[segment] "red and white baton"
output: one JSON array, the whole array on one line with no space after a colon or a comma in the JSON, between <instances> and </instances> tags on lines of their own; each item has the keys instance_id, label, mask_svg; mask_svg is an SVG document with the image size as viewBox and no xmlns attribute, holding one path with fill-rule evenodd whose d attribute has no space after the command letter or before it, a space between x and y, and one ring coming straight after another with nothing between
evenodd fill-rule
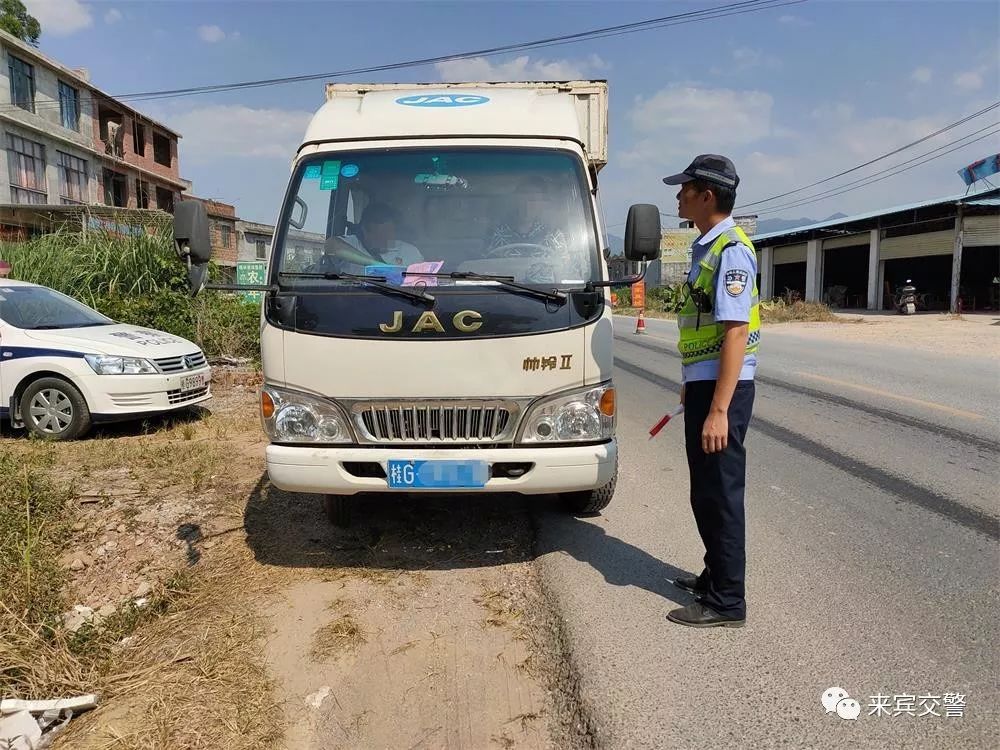
<instances>
[{"instance_id":1,"label":"red and white baton","mask_svg":"<svg viewBox=\"0 0 1000 750\"><path fill-rule=\"evenodd\" d=\"M654 438L669 422L673 418L679 415L684 411L684 405L679 405L673 412L667 414L655 425L649 430L649 439Z\"/></svg>"}]
</instances>

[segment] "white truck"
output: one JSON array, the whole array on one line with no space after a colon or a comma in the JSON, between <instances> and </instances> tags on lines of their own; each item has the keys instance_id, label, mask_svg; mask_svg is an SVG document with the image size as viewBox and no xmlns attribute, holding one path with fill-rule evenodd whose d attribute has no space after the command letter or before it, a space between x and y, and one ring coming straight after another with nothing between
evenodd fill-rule
<instances>
[{"instance_id":1,"label":"white truck","mask_svg":"<svg viewBox=\"0 0 1000 750\"><path fill-rule=\"evenodd\" d=\"M286 491L323 494L331 521L346 524L351 496L363 492L502 492L561 495L570 512L595 513L611 502L618 465L610 286L631 284L641 277L609 282L603 229L597 201L597 175L607 160L607 83L602 81L563 82L328 85L326 104L315 114L297 151L270 252L266 285L240 288L263 291L261 418L269 438L265 462L272 485ZM205 264L209 258L206 217L198 204L180 203L174 221L178 252L187 262L194 295L205 287ZM656 207L641 204L630 209L626 237L626 257L646 262L659 256L660 226ZM321 251L296 246L295 235L325 237Z\"/></svg>"}]
</instances>

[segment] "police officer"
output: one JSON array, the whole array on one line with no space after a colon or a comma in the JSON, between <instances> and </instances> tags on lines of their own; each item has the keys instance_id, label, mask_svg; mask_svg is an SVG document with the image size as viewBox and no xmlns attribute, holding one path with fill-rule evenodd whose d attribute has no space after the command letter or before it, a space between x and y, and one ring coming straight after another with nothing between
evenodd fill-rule
<instances>
[{"instance_id":1,"label":"police officer","mask_svg":"<svg viewBox=\"0 0 1000 750\"><path fill-rule=\"evenodd\" d=\"M692 264L685 286L684 305L678 316L682 362L681 400L685 408L685 438L690 477L690 498L699 533L705 546L704 569L697 577L675 579L674 584L697 595L695 604L671 611L667 616L672 622L695 627L742 627L745 623L745 441L755 395L754 381L760 328L756 254L751 241L730 215L734 205L739 178L731 160L721 155L699 155L684 172L663 179L667 185L678 185L678 215L695 223L701 234L692 246Z\"/></svg>"}]
</instances>

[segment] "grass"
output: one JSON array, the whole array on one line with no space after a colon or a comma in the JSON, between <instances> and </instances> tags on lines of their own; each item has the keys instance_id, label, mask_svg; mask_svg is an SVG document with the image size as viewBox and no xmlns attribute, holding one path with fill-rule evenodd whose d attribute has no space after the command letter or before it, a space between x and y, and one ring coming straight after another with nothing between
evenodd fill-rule
<instances>
[{"instance_id":1,"label":"grass","mask_svg":"<svg viewBox=\"0 0 1000 750\"><path fill-rule=\"evenodd\" d=\"M314 635L310 654L314 660L322 661L358 647L362 643L366 641L363 631L351 614L344 614L321 628Z\"/></svg>"},{"instance_id":2,"label":"grass","mask_svg":"<svg viewBox=\"0 0 1000 750\"><path fill-rule=\"evenodd\" d=\"M761 324L775 324L793 322L843 322L825 304L798 301L788 304L780 299L776 301L763 301L760 306ZM653 306L648 306L644 311L644 318L667 319L676 319L676 313ZM630 307L615 308L615 314L634 317L638 315L638 309Z\"/></svg>"},{"instance_id":3,"label":"grass","mask_svg":"<svg viewBox=\"0 0 1000 750\"><path fill-rule=\"evenodd\" d=\"M245 303L235 295L207 292L192 300L189 296L185 270L174 254L169 226L165 225L151 233L142 232L134 236L122 236L100 231L78 232L64 228L23 242L0 242L0 257L12 264L12 278L48 286L81 301L117 321L166 331L196 342L210 356L221 356L259 361L259 305ZM210 273L217 278L218 270L213 266Z\"/></svg>"},{"instance_id":4,"label":"grass","mask_svg":"<svg viewBox=\"0 0 1000 750\"><path fill-rule=\"evenodd\" d=\"M196 420L151 421L146 429L111 428L100 438L72 443L53 443L23 439L0 439L0 670L0 696L42 698L97 692L99 709L78 716L55 745L85 748L235 748L239 750L262 750L280 745L283 723L281 708L273 704L271 681L260 659L261 628L252 599L267 594L272 583L238 536L218 536L218 545L192 569L178 562L179 571L154 587L143 606L127 600L99 623L88 623L72 634L60 625L60 615L72 604L60 562L77 517L73 497L82 488L95 486L108 496L98 517L117 524L152 497L159 502L168 494L197 497L199 484L206 486L233 465L233 442L220 442L216 436L223 432L234 439L260 431L254 412L241 402L238 407ZM244 502L246 488L238 481L224 482L213 495L199 496L206 502L217 503L222 514Z\"/></svg>"}]
</instances>

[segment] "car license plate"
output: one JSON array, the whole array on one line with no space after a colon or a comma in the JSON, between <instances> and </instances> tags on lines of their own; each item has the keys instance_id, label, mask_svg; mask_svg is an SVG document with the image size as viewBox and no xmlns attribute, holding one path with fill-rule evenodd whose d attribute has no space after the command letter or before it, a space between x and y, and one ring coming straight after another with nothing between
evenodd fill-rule
<instances>
[{"instance_id":1,"label":"car license plate","mask_svg":"<svg viewBox=\"0 0 1000 750\"><path fill-rule=\"evenodd\" d=\"M484 461L434 460L420 461L388 460L387 479L389 488L406 489L436 489L481 488L485 486L489 478L489 464Z\"/></svg>"},{"instance_id":2,"label":"car license plate","mask_svg":"<svg viewBox=\"0 0 1000 750\"><path fill-rule=\"evenodd\" d=\"M202 374L192 375L182 377L180 383L180 389L182 392L186 392L203 388L207 383L207 375L203 373Z\"/></svg>"}]
</instances>

